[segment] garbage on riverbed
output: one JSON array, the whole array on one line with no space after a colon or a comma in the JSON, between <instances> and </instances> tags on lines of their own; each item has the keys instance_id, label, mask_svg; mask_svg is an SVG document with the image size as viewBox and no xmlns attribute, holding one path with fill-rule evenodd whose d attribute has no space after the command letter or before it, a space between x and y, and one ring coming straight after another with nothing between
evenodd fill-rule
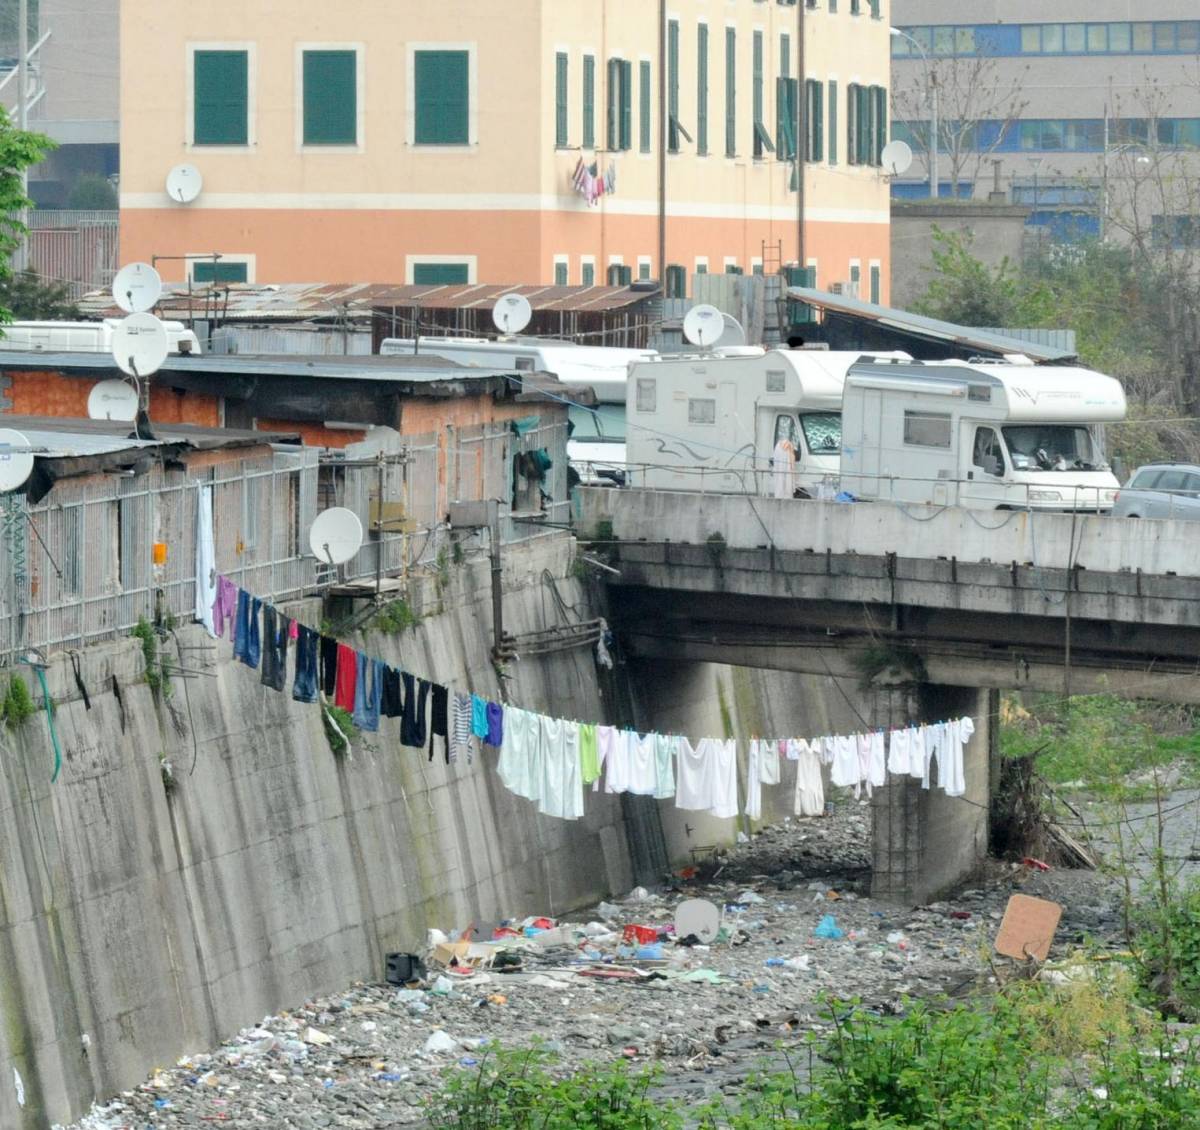
<instances>
[{"instance_id":1,"label":"garbage on riverbed","mask_svg":"<svg viewBox=\"0 0 1200 1130\"><path fill-rule=\"evenodd\" d=\"M835 917L831 915L824 915L814 930L814 936L824 939L836 940L845 937L845 932L837 926Z\"/></svg>"},{"instance_id":2,"label":"garbage on riverbed","mask_svg":"<svg viewBox=\"0 0 1200 1130\"><path fill-rule=\"evenodd\" d=\"M1023 962L1032 959L1040 964L1046 962L1063 910L1062 906L1057 903L1021 894L1013 894L1009 900L994 945L997 953Z\"/></svg>"}]
</instances>

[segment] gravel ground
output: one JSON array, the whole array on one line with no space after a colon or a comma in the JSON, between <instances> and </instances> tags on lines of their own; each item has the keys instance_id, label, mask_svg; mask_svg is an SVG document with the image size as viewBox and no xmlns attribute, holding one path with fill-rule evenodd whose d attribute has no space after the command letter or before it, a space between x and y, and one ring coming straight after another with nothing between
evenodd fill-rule
<instances>
[{"instance_id":1,"label":"gravel ground","mask_svg":"<svg viewBox=\"0 0 1200 1130\"><path fill-rule=\"evenodd\" d=\"M264 1019L212 1052L191 1055L75 1124L74 1130L234 1126L313 1130L319 1126L376 1130L419 1124L443 1074L472 1068L489 1042L520 1046L540 1037L561 1055L564 1069L591 1060L657 1061L666 1072L662 1093L688 1099L735 1088L747 1071L820 1025L820 1001L824 996L859 997L869 1007L894 1012L904 996L962 995L990 977L989 948L1009 894L1018 889L1065 904L1057 952L1084 938L1117 946L1119 920L1113 884L1092 872L1036 872L995 864L977 886L948 901L910 910L868 899L869 812L856 804L829 817L771 827L676 888L570 916L574 923L667 925L683 898L705 898L724 908L725 939L709 947L666 944L664 962L637 965L653 975L642 980L597 982L579 975L578 948L528 949L521 973L488 972L455 979L449 990L400 990L384 983L363 984ZM827 914L845 934L839 940L816 936L813 931ZM541 907L513 907L514 918L537 914ZM613 951L615 939L590 943L598 950Z\"/></svg>"}]
</instances>

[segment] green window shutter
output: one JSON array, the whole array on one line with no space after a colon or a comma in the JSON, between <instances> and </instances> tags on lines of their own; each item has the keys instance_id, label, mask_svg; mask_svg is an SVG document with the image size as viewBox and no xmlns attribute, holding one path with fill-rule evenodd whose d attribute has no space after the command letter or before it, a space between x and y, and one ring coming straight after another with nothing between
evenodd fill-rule
<instances>
[{"instance_id":1,"label":"green window shutter","mask_svg":"<svg viewBox=\"0 0 1200 1130\"><path fill-rule=\"evenodd\" d=\"M467 263L414 263L413 268L413 283L419 285L448 285L468 283L469 268Z\"/></svg>"},{"instance_id":2,"label":"green window shutter","mask_svg":"<svg viewBox=\"0 0 1200 1130\"><path fill-rule=\"evenodd\" d=\"M195 51L193 57L194 83L194 105L193 140L195 145L248 145L248 59L246 51Z\"/></svg>"},{"instance_id":3,"label":"green window shutter","mask_svg":"<svg viewBox=\"0 0 1200 1130\"><path fill-rule=\"evenodd\" d=\"M619 67L620 77L620 149L629 151L632 147L632 90L633 86L632 71L632 62L622 60Z\"/></svg>"},{"instance_id":4,"label":"green window shutter","mask_svg":"<svg viewBox=\"0 0 1200 1130\"><path fill-rule=\"evenodd\" d=\"M581 267L581 282L583 286L593 286L595 282L595 267L593 263L584 263Z\"/></svg>"},{"instance_id":5,"label":"green window shutter","mask_svg":"<svg viewBox=\"0 0 1200 1130\"><path fill-rule=\"evenodd\" d=\"M871 303L878 305L880 301L881 289L881 275L879 266L870 266L870 299Z\"/></svg>"},{"instance_id":6,"label":"green window shutter","mask_svg":"<svg viewBox=\"0 0 1200 1130\"><path fill-rule=\"evenodd\" d=\"M639 96L639 147L641 152L648 153L651 149L652 126L651 105L651 65L649 61L642 60L639 65L640 83Z\"/></svg>"},{"instance_id":7,"label":"green window shutter","mask_svg":"<svg viewBox=\"0 0 1200 1130\"><path fill-rule=\"evenodd\" d=\"M763 122L764 110L763 33L755 30L752 41L752 114L753 154L755 158L762 158L765 148L762 139L765 129Z\"/></svg>"},{"instance_id":8,"label":"green window shutter","mask_svg":"<svg viewBox=\"0 0 1200 1130\"><path fill-rule=\"evenodd\" d=\"M668 265L665 275L666 298L682 298L686 297L687 278L685 268L679 265Z\"/></svg>"},{"instance_id":9,"label":"green window shutter","mask_svg":"<svg viewBox=\"0 0 1200 1130\"><path fill-rule=\"evenodd\" d=\"M847 142L846 157L848 163L852 165L856 164L855 131L855 124L856 102L855 97L856 85L852 83L847 85L847 118L846 125L847 131L846 138Z\"/></svg>"},{"instance_id":10,"label":"green window shutter","mask_svg":"<svg viewBox=\"0 0 1200 1130\"><path fill-rule=\"evenodd\" d=\"M192 261L191 270L193 282L202 284L219 283L244 283L248 281L248 271L247 264L243 262L207 261Z\"/></svg>"},{"instance_id":11,"label":"green window shutter","mask_svg":"<svg viewBox=\"0 0 1200 1130\"><path fill-rule=\"evenodd\" d=\"M873 129L872 101L869 87L860 87L858 93L860 103L859 120L860 164L870 164Z\"/></svg>"},{"instance_id":12,"label":"green window shutter","mask_svg":"<svg viewBox=\"0 0 1200 1130\"><path fill-rule=\"evenodd\" d=\"M776 84L777 124L777 155L782 160L794 160L796 156L795 137L795 96L796 80L788 77L778 77Z\"/></svg>"},{"instance_id":13,"label":"green window shutter","mask_svg":"<svg viewBox=\"0 0 1200 1130\"><path fill-rule=\"evenodd\" d=\"M564 147L568 146L568 94L567 90L568 78L568 55L559 51L556 55L556 78L555 83L556 105L556 147Z\"/></svg>"},{"instance_id":14,"label":"green window shutter","mask_svg":"<svg viewBox=\"0 0 1200 1130\"><path fill-rule=\"evenodd\" d=\"M452 144L464 145L469 143L469 56L467 51L416 51L414 60L415 128L415 143L429 145Z\"/></svg>"},{"instance_id":15,"label":"green window shutter","mask_svg":"<svg viewBox=\"0 0 1200 1130\"><path fill-rule=\"evenodd\" d=\"M728 275L743 275L744 271L741 266L734 264L727 264L724 269L724 273Z\"/></svg>"},{"instance_id":16,"label":"green window shutter","mask_svg":"<svg viewBox=\"0 0 1200 1130\"><path fill-rule=\"evenodd\" d=\"M815 147L813 160L818 163L824 160L824 102L823 95L824 91L823 84L818 81L813 81L813 88L814 101L813 106L813 118L815 127L814 134L814 143Z\"/></svg>"},{"instance_id":17,"label":"green window shutter","mask_svg":"<svg viewBox=\"0 0 1200 1130\"><path fill-rule=\"evenodd\" d=\"M607 125L606 146L608 150L614 151L620 148L620 115L619 111L620 97L620 82L621 68L619 59L614 58L609 60L607 67L607 87L606 91Z\"/></svg>"},{"instance_id":18,"label":"green window shutter","mask_svg":"<svg viewBox=\"0 0 1200 1130\"><path fill-rule=\"evenodd\" d=\"M836 80L828 80L828 160L831 165L836 165L838 161L838 84Z\"/></svg>"},{"instance_id":19,"label":"green window shutter","mask_svg":"<svg viewBox=\"0 0 1200 1130\"><path fill-rule=\"evenodd\" d=\"M556 286L564 286L568 285L568 264L564 262L556 262L554 266L554 280Z\"/></svg>"},{"instance_id":20,"label":"green window shutter","mask_svg":"<svg viewBox=\"0 0 1200 1130\"><path fill-rule=\"evenodd\" d=\"M677 127L679 118L679 21L671 20L668 24L668 150L673 153L679 151L679 135Z\"/></svg>"},{"instance_id":21,"label":"green window shutter","mask_svg":"<svg viewBox=\"0 0 1200 1130\"><path fill-rule=\"evenodd\" d=\"M876 108L875 112L876 124L876 146L873 163L877 166L882 165L882 152L888 141L888 119L887 90L883 87L875 87Z\"/></svg>"},{"instance_id":22,"label":"green window shutter","mask_svg":"<svg viewBox=\"0 0 1200 1130\"><path fill-rule=\"evenodd\" d=\"M737 154L736 141L736 29L727 28L725 39L725 72L726 76L725 93L725 148L726 156L733 157Z\"/></svg>"},{"instance_id":23,"label":"green window shutter","mask_svg":"<svg viewBox=\"0 0 1200 1130\"><path fill-rule=\"evenodd\" d=\"M583 58L583 117L582 144L584 148L593 148L595 144L595 60L593 56L588 55Z\"/></svg>"},{"instance_id":24,"label":"green window shutter","mask_svg":"<svg viewBox=\"0 0 1200 1130\"><path fill-rule=\"evenodd\" d=\"M696 151L698 155L706 155L708 151L708 57L709 53L708 28L707 24L699 24L698 28L697 67L697 132Z\"/></svg>"},{"instance_id":25,"label":"green window shutter","mask_svg":"<svg viewBox=\"0 0 1200 1130\"><path fill-rule=\"evenodd\" d=\"M356 53L348 50L321 50L303 52L303 139L305 145L353 145L357 143L357 98Z\"/></svg>"}]
</instances>

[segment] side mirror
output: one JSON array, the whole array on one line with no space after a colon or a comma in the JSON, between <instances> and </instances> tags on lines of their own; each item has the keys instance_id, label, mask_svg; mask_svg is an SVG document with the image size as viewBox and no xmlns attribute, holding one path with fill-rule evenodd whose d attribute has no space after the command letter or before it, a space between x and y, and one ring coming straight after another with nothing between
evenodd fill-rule
<instances>
[{"instance_id":1,"label":"side mirror","mask_svg":"<svg viewBox=\"0 0 1200 1130\"><path fill-rule=\"evenodd\" d=\"M1000 460L996 455L987 454L981 457L981 466L985 473L995 476L1000 476L1002 473L1002 465Z\"/></svg>"}]
</instances>

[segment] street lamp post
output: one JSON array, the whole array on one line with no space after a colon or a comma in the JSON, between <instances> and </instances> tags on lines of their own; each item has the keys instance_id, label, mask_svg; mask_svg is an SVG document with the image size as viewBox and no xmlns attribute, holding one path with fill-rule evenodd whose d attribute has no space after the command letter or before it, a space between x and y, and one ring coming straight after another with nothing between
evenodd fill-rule
<instances>
[{"instance_id":1,"label":"street lamp post","mask_svg":"<svg viewBox=\"0 0 1200 1130\"><path fill-rule=\"evenodd\" d=\"M926 71L926 86L930 103L930 135L928 143L930 179L930 197L936 199L939 195L939 99L937 77L925 48L911 35L896 27L890 27L891 36L905 39L918 49L923 59Z\"/></svg>"}]
</instances>

